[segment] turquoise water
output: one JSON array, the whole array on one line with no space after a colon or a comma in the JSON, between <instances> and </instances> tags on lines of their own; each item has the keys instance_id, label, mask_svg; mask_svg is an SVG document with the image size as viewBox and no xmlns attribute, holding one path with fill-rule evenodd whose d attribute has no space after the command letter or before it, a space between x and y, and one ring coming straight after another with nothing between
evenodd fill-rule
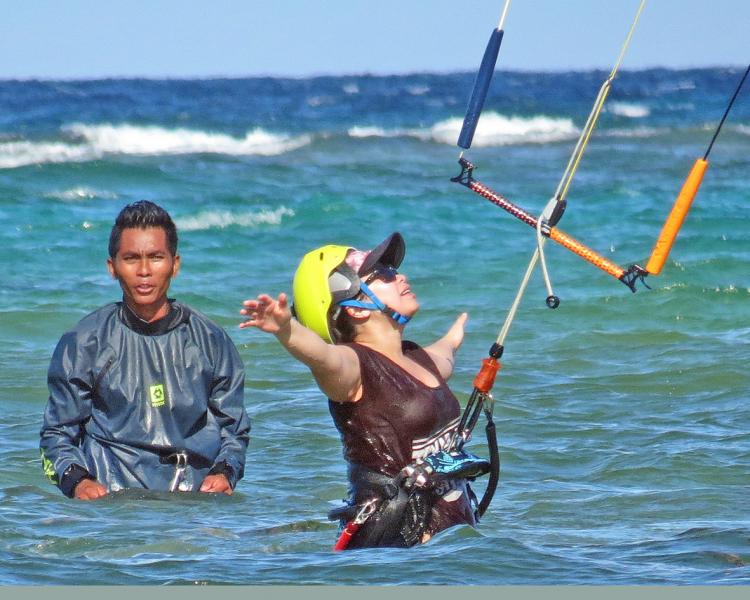
<instances>
[{"instance_id":1,"label":"turquoise water","mask_svg":"<svg viewBox=\"0 0 750 600\"><path fill-rule=\"evenodd\" d=\"M749 204L750 103L745 89L711 155L709 171L662 275L636 293L554 244L545 246L560 309L547 310L541 277L534 277L509 336L494 394L502 464L500 489L478 529L453 528L419 549L331 553L337 527L324 516L346 494L345 467L327 406L308 373L267 336L237 328L240 301L261 292L289 291L293 270L304 251L329 241L368 248L396 229L405 235L408 251L403 267L423 306L407 337L428 344L464 309L471 316L451 387L465 401L480 363L498 332L534 247L533 231L448 178L458 173L455 141L474 73L438 75L177 81L0 82L0 259L5 268L0 287L0 465L0 583L7 584L737 584L750 582L750 522L746 503L750 469L750 411L746 398L750 380L750 249L746 213ZM254 422L246 475L231 498L179 496L131 491L92 504L69 501L43 478L37 450L49 357L60 335L83 315L120 296L104 265L111 221L123 205L143 197L169 209L180 228L183 267L171 293L227 327L248 367L246 406ZM702 156L742 70L628 71L619 76L570 193L562 228L620 265L645 262L676 193L695 159ZM555 188L605 73L497 73L470 157L479 179L536 215ZM484 454L479 429L473 447Z\"/></svg>"}]
</instances>

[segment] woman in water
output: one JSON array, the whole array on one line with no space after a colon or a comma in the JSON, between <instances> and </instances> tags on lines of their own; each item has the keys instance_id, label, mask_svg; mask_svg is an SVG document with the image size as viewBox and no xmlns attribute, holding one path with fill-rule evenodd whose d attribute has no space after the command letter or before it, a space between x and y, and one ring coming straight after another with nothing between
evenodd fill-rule
<instances>
[{"instance_id":1,"label":"woman in water","mask_svg":"<svg viewBox=\"0 0 750 600\"><path fill-rule=\"evenodd\" d=\"M292 309L284 293L275 298L265 294L244 302L241 312L247 318L239 327L254 327L274 335L290 354L308 366L322 392L328 397L330 411L341 436L348 465L350 492L347 506L332 512L332 517L358 526L347 547L407 546L426 541L439 531L457 524L475 525L474 496L464 478L440 476L424 458L450 448L460 419L460 405L446 383L453 371L454 356L462 342L467 314L461 314L443 337L424 348L402 338L405 325L421 307L405 275L397 272L405 254L405 242L396 232L371 251L360 251L347 246L327 245L309 252L302 260L294 276Z\"/></svg>"}]
</instances>

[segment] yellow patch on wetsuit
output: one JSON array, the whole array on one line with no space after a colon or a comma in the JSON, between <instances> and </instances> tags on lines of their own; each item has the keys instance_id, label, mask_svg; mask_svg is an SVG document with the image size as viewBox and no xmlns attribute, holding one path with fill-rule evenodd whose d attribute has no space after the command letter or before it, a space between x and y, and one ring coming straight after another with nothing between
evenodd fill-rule
<instances>
[{"instance_id":1,"label":"yellow patch on wetsuit","mask_svg":"<svg viewBox=\"0 0 750 600\"><path fill-rule=\"evenodd\" d=\"M166 393L164 384L156 384L149 387L149 392L150 400L152 407L157 408L163 406L166 402Z\"/></svg>"},{"instance_id":2,"label":"yellow patch on wetsuit","mask_svg":"<svg viewBox=\"0 0 750 600\"><path fill-rule=\"evenodd\" d=\"M40 450L41 454L42 464L43 471L48 480L54 484L58 483L54 468L53 463L48 459L47 459L42 450Z\"/></svg>"}]
</instances>

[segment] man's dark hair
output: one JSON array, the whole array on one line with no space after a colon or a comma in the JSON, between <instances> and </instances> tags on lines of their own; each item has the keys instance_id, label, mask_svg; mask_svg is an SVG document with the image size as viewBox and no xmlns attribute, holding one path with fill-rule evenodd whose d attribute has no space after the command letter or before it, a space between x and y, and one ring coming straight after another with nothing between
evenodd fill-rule
<instances>
[{"instance_id":1,"label":"man's dark hair","mask_svg":"<svg viewBox=\"0 0 750 600\"><path fill-rule=\"evenodd\" d=\"M170 252L174 257L177 253L178 237L176 227L169 214L161 207L150 201L141 200L125 206L118 215L111 231L108 249L110 258L114 258L119 250L122 230L133 228L144 229L154 227L161 228L165 231Z\"/></svg>"}]
</instances>

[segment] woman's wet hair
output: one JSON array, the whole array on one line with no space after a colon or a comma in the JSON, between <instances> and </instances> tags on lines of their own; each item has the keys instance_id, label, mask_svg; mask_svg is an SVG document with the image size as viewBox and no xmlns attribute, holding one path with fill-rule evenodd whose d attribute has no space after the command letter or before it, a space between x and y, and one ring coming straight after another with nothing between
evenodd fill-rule
<instances>
[{"instance_id":1,"label":"woman's wet hair","mask_svg":"<svg viewBox=\"0 0 750 600\"><path fill-rule=\"evenodd\" d=\"M343 307L338 306L331 309L333 311L329 320L329 329L333 343L349 343L354 342L354 338L356 334L356 322L347 312ZM364 301L368 301L369 297L360 291L354 299Z\"/></svg>"},{"instance_id":2,"label":"woman's wet hair","mask_svg":"<svg viewBox=\"0 0 750 600\"><path fill-rule=\"evenodd\" d=\"M128 229L162 228L166 232L168 247L173 257L177 254L178 237L176 227L169 214L161 207L150 201L142 200L126 205L118 215L110 235L108 250L110 258L114 258L119 250L122 231Z\"/></svg>"},{"instance_id":3,"label":"woman's wet hair","mask_svg":"<svg viewBox=\"0 0 750 600\"><path fill-rule=\"evenodd\" d=\"M332 320L330 328L331 337L335 343L350 343L354 341L355 330L354 323L351 318L344 309L339 309L338 314Z\"/></svg>"}]
</instances>

